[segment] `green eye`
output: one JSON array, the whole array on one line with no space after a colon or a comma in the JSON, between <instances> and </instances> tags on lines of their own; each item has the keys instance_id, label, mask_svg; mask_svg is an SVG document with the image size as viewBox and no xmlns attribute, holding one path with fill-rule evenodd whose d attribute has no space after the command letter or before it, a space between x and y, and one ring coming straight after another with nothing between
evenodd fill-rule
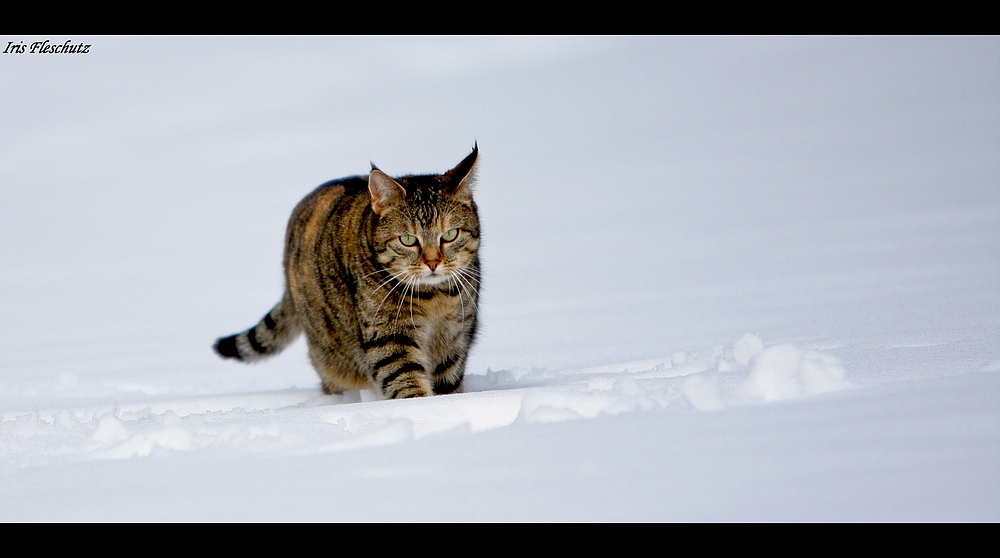
<instances>
[{"instance_id":1,"label":"green eye","mask_svg":"<svg viewBox=\"0 0 1000 558\"><path fill-rule=\"evenodd\" d=\"M448 231L443 234L441 238L443 242L450 242L456 239L459 233L459 229L455 228Z\"/></svg>"},{"instance_id":2,"label":"green eye","mask_svg":"<svg viewBox=\"0 0 1000 558\"><path fill-rule=\"evenodd\" d=\"M415 246L418 242L417 237L408 234L404 234L399 237L401 243L406 246Z\"/></svg>"}]
</instances>

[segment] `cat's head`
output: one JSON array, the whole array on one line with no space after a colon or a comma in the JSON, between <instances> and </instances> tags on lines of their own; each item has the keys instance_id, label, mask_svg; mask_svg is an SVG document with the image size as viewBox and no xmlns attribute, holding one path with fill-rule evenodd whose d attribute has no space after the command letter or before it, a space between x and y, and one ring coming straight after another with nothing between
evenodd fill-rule
<instances>
[{"instance_id":1,"label":"cat's head","mask_svg":"<svg viewBox=\"0 0 1000 558\"><path fill-rule=\"evenodd\" d=\"M478 150L476 145L470 155L452 169L442 175L412 175L393 179L374 166L369 176L369 191L372 201L372 207L378 217L374 238L379 261L399 282L423 285L442 285L446 283L457 286L475 274L474 265L479 245L479 221L473 196Z\"/></svg>"}]
</instances>

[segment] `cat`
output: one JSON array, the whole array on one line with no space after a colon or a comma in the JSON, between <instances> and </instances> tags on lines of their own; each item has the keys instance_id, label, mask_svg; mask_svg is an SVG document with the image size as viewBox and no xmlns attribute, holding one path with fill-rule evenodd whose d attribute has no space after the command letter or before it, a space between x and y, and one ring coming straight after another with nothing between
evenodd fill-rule
<instances>
[{"instance_id":1,"label":"cat","mask_svg":"<svg viewBox=\"0 0 1000 558\"><path fill-rule=\"evenodd\" d=\"M476 337L480 281L480 223L472 189L476 186L478 143L469 155L445 174L413 175L392 178L373 165L368 177L356 176L326 182L304 198L294 209L287 228L284 258L286 286L283 298L254 327L242 333L218 339L214 347L219 356L250 362L279 353L304 331L310 359L320 377L323 390L330 395L353 389L376 389L387 399L419 397L460 392L469 350Z\"/></svg>"}]
</instances>

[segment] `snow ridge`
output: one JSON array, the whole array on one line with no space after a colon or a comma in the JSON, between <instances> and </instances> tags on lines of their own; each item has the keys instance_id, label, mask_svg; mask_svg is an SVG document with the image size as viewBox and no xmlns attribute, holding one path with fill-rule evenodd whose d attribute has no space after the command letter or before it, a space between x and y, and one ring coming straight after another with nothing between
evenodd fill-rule
<instances>
[{"instance_id":1,"label":"snow ridge","mask_svg":"<svg viewBox=\"0 0 1000 558\"><path fill-rule=\"evenodd\" d=\"M122 459L213 448L239 452L281 451L304 455L336 452L406 442L461 428L474 433L501 428L514 424L551 423L654 409L700 412L795 398L843 389L851 386L835 356L806 350L789 343L765 348L759 337L748 332L731 347L719 347L701 354L673 353L671 357L577 370L500 370L467 377L466 393L415 400L385 401L375 392L365 391L329 396L305 389L216 396L5 415L0 425L0 459L8 466L30 466L55 462L97 459Z\"/></svg>"}]
</instances>

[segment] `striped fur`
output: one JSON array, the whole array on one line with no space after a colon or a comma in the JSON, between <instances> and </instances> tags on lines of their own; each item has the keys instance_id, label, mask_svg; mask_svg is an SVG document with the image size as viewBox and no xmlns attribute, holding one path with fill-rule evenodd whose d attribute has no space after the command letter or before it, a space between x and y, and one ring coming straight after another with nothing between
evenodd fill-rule
<instances>
[{"instance_id":1,"label":"striped fur","mask_svg":"<svg viewBox=\"0 0 1000 558\"><path fill-rule=\"evenodd\" d=\"M368 177L351 177L322 184L297 205L288 224L284 262L287 289L281 301L254 327L242 333L219 339L214 347L221 356L249 362L278 353L304 331L311 360L327 393L338 393L347 389L379 389L388 399L460 392L468 352L476 333L479 290L479 220L472 194L478 147L458 165L443 175L411 175L393 179L374 167Z\"/></svg>"}]
</instances>

